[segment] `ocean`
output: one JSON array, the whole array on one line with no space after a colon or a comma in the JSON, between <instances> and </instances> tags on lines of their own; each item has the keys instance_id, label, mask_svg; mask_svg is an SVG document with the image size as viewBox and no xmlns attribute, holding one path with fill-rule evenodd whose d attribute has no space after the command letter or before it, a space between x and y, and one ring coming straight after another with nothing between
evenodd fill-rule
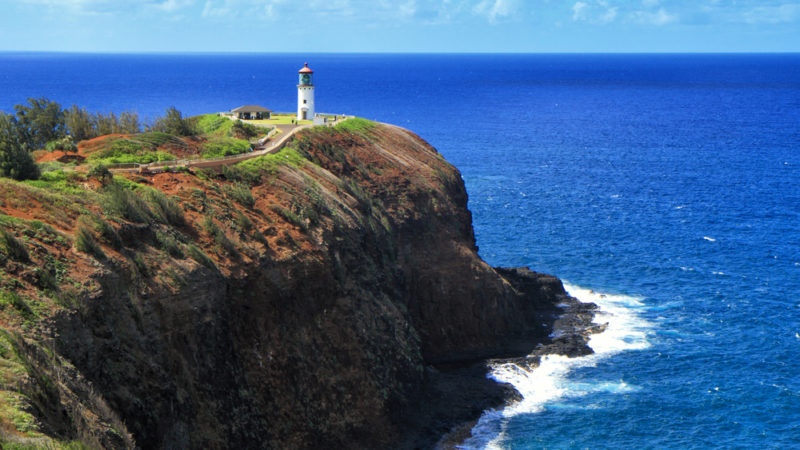
<instances>
[{"instance_id":1,"label":"ocean","mask_svg":"<svg viewBox=\"0 0 800 450\"><path fill-rule=\"evenodd\" d=\"M704 448L713 447L800 448L800 77L800 54L519 55L205 54L123 55L0 53L0 110L8 112L28 97L45 96L66 106L74 103L99 112L135 110L143 117L155 118L172 104L187 115L227 110L245 104L260 104L278 112L295 110L297 72L306 61L315 72L317 112L352 114L409 128L431 143L463 173L481 256L494 266L525 266L563 278L570 294L601 306L596 322L609 324L606 332L590 338L595 354L582 358L546 357L537 369L506 364L493 367L494 378L514 384L524 397L509 408L485 412L464 448Z\"/></svg>"}]
</instances>

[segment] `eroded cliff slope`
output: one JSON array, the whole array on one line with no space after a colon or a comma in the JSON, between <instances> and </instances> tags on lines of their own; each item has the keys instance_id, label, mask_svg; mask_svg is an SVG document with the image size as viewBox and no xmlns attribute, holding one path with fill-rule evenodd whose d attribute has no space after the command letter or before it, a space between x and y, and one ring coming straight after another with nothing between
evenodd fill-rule
<instances>
[{"instance_id":1,"label":"eroded cliff slope","mask_svg":"<svg viewBox=\"0 0 800 450\"><path fill-rule=\"evenodd\" d=\"M400 128L353 119L333 128L317 127L302 131L279 153L212 170L190 170L146 176L68 173L35 182L0 181L0 224L3 228L0 290L0 367L4 407L0 411L0 434L4 443L117 448L370 448L399 445L415 447L448 428L452 421L472 418L485 406L479 402L443 417L433 404L460 394L442 387L448 371L485 358L526 355L536 343L546 341L566 296L558 279L523 270L494 270L477 256L465 189L458 171L415 134Z\"/></svg>"}]
</instances>

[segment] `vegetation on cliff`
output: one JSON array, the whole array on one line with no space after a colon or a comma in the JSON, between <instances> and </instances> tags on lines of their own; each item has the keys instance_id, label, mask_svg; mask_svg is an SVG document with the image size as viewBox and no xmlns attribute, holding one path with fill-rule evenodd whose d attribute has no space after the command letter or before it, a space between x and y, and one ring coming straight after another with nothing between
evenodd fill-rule
<instances>
[{"instance_id":1,"label":"vegetation on cliff","mask_svg":"<svg viewBox=\"0 0 800 450\"><path fill-rule=\"evenodd\" d=\"M408 420L419 412L436 365L510 353L548 335L543 319L554 315L563 293L553 281L529 276L524 290L478 259L461 175L432 148L407 130L352 118L335 127L314 127L296 134L281 151L211 171L206 169L173 171L149 176L114 175L99 167L89 172L50 170L36 180L0 179L0 399L0 443L5 447L24 446L132 448L179 447L373 447L398 443L415 425ZM183 138L164 132L101 138L79 143L81 149L107 139L119 148ZM227 126L203 115L194 122L208 134ZM432 434L446 431L446 424L425 425Z\"/></svg>"}]
</instances>

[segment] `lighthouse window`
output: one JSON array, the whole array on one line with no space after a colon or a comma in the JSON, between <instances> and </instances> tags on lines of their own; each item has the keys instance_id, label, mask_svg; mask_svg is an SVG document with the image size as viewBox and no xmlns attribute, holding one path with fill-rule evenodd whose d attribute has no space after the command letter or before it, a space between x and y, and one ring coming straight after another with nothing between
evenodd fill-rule
<instances>
[{"instance_id":1,"label":"lighthouse window","mask_svg":"<svg viewBox=\"0 0 800 450\"><path fill-rule=\"evenodd\" d=\"M303 103L306 104L307 102L306 98L305 100L304 98Z\"/></svg>"}]
</instances>

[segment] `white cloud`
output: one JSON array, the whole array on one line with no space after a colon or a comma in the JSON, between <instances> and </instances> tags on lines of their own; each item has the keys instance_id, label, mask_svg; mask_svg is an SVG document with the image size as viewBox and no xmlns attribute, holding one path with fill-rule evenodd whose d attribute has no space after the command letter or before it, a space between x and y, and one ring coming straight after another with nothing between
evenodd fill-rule
<instances>
[{"instance_id":1,"label":"white cloud","mask_svg":"<svg viewBox=\"0 0 800 450\"><path fill-rule=\"evenodd\" d=\"M796 22L800 17L800 3L787 3L778 5L761 6L753 8L744 12L743 17L744 22L753 24L762 23L772 24Z\"/></svg>"},{"instance_id":2,"label":"white cloud","mask_svg":"<svg viewBox=\"0 0 800 450\"><path fill-rule=\"evenodd\" d=\"M633 14L634 21L641 23L661 26L673 22L677 20L677 16L669 13L663 8L661 8L656 11L635 11Z\"/></svg>"},{"instance_id":3,"label":"white cloud","mask_svg":"<svg viewBox=\"0 0 800 450\"><path fill-rule=\"evenodd\" d=\"M165 0L163 1L154 3L153 6L157 9L166 12L174 12L193 5L195 2L195 0Z\"/></svg>"},{"instance_id":4,"label":"white cloud","mask_svg":"<svg viewBox=\"0 0 800 450\"><path fill-rule=\"evenodd\" d=\"M573 21L583 21L598 24L607 24L613 22L617 16L618 6L609 6L609 2L602 0L589 0L587 1L579 1L574 4L572 8L573 13L572 18Z\"/></svg>"},{"instance_id":5,"label":"white cloud","mask_svg":"<svg viewBox=\"0 0 800 450\"><path fill-rule=\"evenodd\" d=\"M519 0L481 0L473 9L473 13L487 17L491 23L495 23L500 19L504 19L513 15L518 11L520 4Z\"/></svg>"}]
</instances>

